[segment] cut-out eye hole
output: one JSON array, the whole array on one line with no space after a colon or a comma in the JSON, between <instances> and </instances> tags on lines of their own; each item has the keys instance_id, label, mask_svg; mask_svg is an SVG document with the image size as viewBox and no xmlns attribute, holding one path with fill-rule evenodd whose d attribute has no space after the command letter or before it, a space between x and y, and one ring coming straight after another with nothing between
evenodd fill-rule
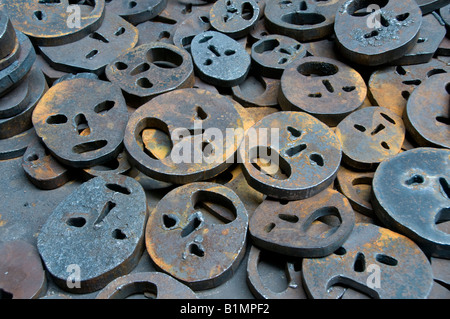
<instances>
[{"instance_id":1,"label":"cut-out eye hole","mask_svg":"<svg viewBox=\"0 0 450 319\"><path fill-rule=\"evenodd\" d=\"M299 222L299 217L295 216L297 215L285 214L279 214L278 216L280 219L290 223L292 223L294 224Z\"/></svg>"},{"instance_id":2,"label":"cut-out eye hole","mask_svg":"<svg viewBox=\"0 0 450 319\"><path fill-rule=\"evenodd\" d=\"M68 119L65 115L59 114L55 115L53 115L47 118L46 123L52 125L58 125L67 123Z\"/></svg>"},{"instance_id":3,"label":"cut-out eye hole","mask_svg":"<svg viewBox=\"0 0 450 319\"><path fill-rule=\"evenodd\" d=\"M196 114L196 118L200 120L204 120L208 118L208 114L199 106L197 106L195 110Z\"/></svg>"},{"instance_id":4,"label":"cut-out eye hole","mask_svg":"<svg viewBox=\"0 0 450 319\"><path fill-rule=\"evenodd\" d=\"M34 162L38 160L39 160L39 156L37 154L33 154L27 157L27 159L28 162Z\"/></svg>"},{"instance_id":5,"label":"cut-out eye hole","mask_svg":"<svg viewBox=\"0 0 450 319\"><path fill-rule=\"evenodd\" d=\"M228 50L230 49L227 50L223 53L227 56L231 56L235 54L237 52L234 50Z\"/></svg>"},{"instance_id":6,"label":"cut-out eye hole","mask_svg":"<svg viewBox=\"0 0 450 319\"><path fill-rule=\"evenodd\" d=\"M34 17L35 18L40 21L46 20L46 14L42 11L36 11L33 13Z\"/></svg>"},{"instance_id":7,"label":"cut-out eye hole","mask_svg":"<svg viewBox=\"0 0 450 319\"><path fill-rule=\"evenodd\" d=\"M128 188L117 184L112 184L106 184L106 188L114 192L120 193L126 195L130 195L131 193L131 192Z\"/></svg>"},{"instance_id":8,"label":"cut-out eye hole","mask_svg":"<svg viewBox=\"0 0 450 319\"><path fill-rule=\"evenodd\" d=\"M177 217L173 215L168 215L164 214L163 217L163 225L168 229L170 229L176 226L178 223L179 222Z\"/></svg>"},{"instance_id":9,"label":"cut-out eye hole","mask_svg":"<svg viewBox=\"0 0 450 319\"><path fill-rule=\"evenodd\" d=\"M125 63L121 62L117 62L113 65L115 65L116 69L121 70L126 70L128 67L129 66Z\"/></svg>"},{"instance_id":10,"label":"cut-out eye hole","mask_svg":"<svg viewBox=\"0 0 450 319\"><path fill-rule=\"evenodd\" d=\"M406 91L402 91L401 95L402 95L403 98L407 101L408 101L411 94L410 92Z\"/></svg>"},{"instance_id":11,"label":"cut-out eye hole","mask_svg":"<svg viewBox=\"0 0 450 319\"><path fill-rule=\"evenodd\" d=\"M406 75L407 71L401 66L397 66L396 69L396 73L400 75Z\"/></svg>"},{"instance_id":12,"label":"cut-out eye hole","mask_svg":"<svg viewBox=\"0 0 450 319\"><path fill-rule=\"evenodd\" d=\"M253 48L254 52L261 54L266 52L270 52L272 51L279 46L280 46L280 42L278 40L274 39L270 39L268 40L262 41L257 45Z\"/></svg>"},{"instance_id":13,"label":"cut-out eye hole","mask_svg":"<svg viewBox=\"0 0 450 319\"><path fill-rule=\"evenodd\" d=\"M204 65L207 66L214 64L212 63L214 62L210 59L206 59L208 60L205 60Z\"/></svg>"},{"instance_id":14,"label":"cut-out eye hole","mask_svg":"<svg viewBox=\"0 0 450 319\"><path fill-rule=\"evenodd\" d=\"M290 133L293 138L300 138L302 133L300 132L302 131L297 130L297 129L290 126L288 127L287 128L288 132Z\"/></svg>"},{"instance_id":15,"label":"cut-out eye hole","mask_svg":"<svg viewBox=\"0 0 450 319\"><path fill-rule=\"evenodd\" d=\"M384 113L380 113L381 116L389 122L394 125L396 124L395 119L394 121L391 117Z\"/></svg>"},{"instance_id":16,"label":"cut-out eye hole","mask_svg":"<svg viewBox=\"0 0 450 319\"><path fill-rule=\"evenodd\" d=\"M119 36L125 33L126 29L124 27L120 27L115 33L115 36Z\"/></svg>"},{"instance_id":17,"label":"cut-out eye hole","mask_svg":"<svg viewBox=\"0 0 450 319\"><path fill-rule=\"evenodd\" d=\"M82 227L86 224L86 219L82 217L72 217L74 218L69 218L66 222L67 225L73 227L81 228Z\"/></svg>"},{"instance_id":18,"label":"cut-out eye hole","mask_svg":"<svg viewBox=\"0 0 450 319\"><path fill-rule=\"evenodd\" d=\"M115 229L112 233L112 237L119 240L125 240L127 237L125 233L123 231L119 229Z\"/></svg>"},{"instance_id":19,"label":"cut-out eye hole","mask_svg":"<svg viewBox=\"0 0 450 319\"><path fill-rule=\"evenodd\" d=\"M150 65L149 64L144 62L135 67L134 69L130 71L130 75L132 76L136 76L137 75L145 72L149 70L150 69Z\"/></svg>"},{"instance_id":20,"label":"cut-out eye hole","mask_svg":"<svg viewBox=\"0 0 450 319\"><path fill-rule=\"evenodd\" d=\"M405 184L409 186L410 185L416 185L424 183L425 180L423 176L419 175L415 175L411 177L411 178L406 181L405 180Z\"/></svg>"},{"instance_id":21,"label":"cut-out eye hole","mask_svg":"<svg viewBox=\"0 0 450 319\"><path fill-rule=\"evenodd\" d=\"M136 84L140 87L144 89L149 89L153 87L153 85L150 81L149 79L144 77L145 78L141 78L136 81Z\"/></svg>"},{"instance_id":22,"label":"cut-out eye hole","mask_svg":"<svg viewBox=\"0 0 450 319\"><path fill-rule=\"evenodd\" d=\"M410 15L409 13L406 13L398 15L397 14L396 19L397 21L402 22L406 20Z\"/></svg>"},{"instance_id":23,"label":"cut-out eye hole","mask_svg":"<svg viewBox=\"0 0 450 319\"><path fill-rule=\"evenodd\" d=\"M356 124L355 123L354 128L361 132L365 132L366 130L367 129L363 126L358 124Z\"/></svg>"},{"instance_id":24,"label":"cut-out eye hole","mask_svg":"<svg viewBox=\"0 0 450 319\"><path fill-rule=\"evenodd\" d=\"M87 59L93 59L99 52L99 51L95 49L91 51L85 56L86 58Z\"/></svg>"},{"instance_id":25,"label":"cut-out eye hole","mask_svg":"<svg viewBox=\"0 0 450 319\"><path fill-rule=\"evenodd\" d=\"M209 41L214 37L212 36L205 36L199 40L199 43L205 43Z\"/></svg>"},{"instance_id":26,"label":"cut-out eye hole","mask_svg":"<svg viewBox=\"0 0 450 319\"><path fill-rule=\"evenodd\" d=\"M347 87L343 87L342 90L348 93L352 92L352 91L356 90L356 87L354 86L345 86Z\"/></svg>"},{"instance_id":27,"label":"cut-out eye hole","mask_svg":"<svg viewBox=\"0 0 450 319\"><path fill-rule=\"evenodd\" d=\"M383 254L377 254L376 256L376 260L381 263L390 266L397 266L398 262L396 259L390 256Z\"/></svg>"},{"instance_id":28,"label":"cut-out eye hole","mask_svg":"<svg viewBox=\"0 0 450 319\"><path fill-rule=\"evenodd\" d=\"M98 114L102 115L106 113L112 109L115 105L115 101L105 101L98 104L94 107L94 112Z\"/></svg>"},{"instance_id":29,"label":"cut-out eye hole","mask_svg":"<svg viewBox=\"0 0 450 319\"><path fill-rule=\"evenodd\" d=\"M387 144L388 143L384 141L380 143L382 144L381 145L384 149L389 150L390 148L391 147Z\"/></svg>"},{"instance_id":30,"label":"cut-out eye hole","mask_svg":"<svg viewBox=\"0 0 450 319\"><path fill-rule=\"evenodd\" d=\"M341 256L345 255L347 252L345 248L343 247L341 247L337 249L334 253L335 254Z\"/></svg>"},{"instance_id":31,"label":"cut-out eye hole","mask_svg":"<svg viewBox=\"0 0 450 319\"><path fill-rule=\"evenodd\" d=\"M312 163L317 165L321 167L325 166L324 165L324 160L322 156L323 155L317 154L311 154L310 157L310 159Z\"/></svg>"},{"instance_id":32,"label":"cut-out eye hole","mask_svg":"<svg viewBox=\"0 0 450 319\"><path fill-rule=\"evenodd\" d=\"M200 16L199 19L204 23L205 23L209 24L210 22L210 21L209 17L205 16Z\"/></svg>"}]
</instances>

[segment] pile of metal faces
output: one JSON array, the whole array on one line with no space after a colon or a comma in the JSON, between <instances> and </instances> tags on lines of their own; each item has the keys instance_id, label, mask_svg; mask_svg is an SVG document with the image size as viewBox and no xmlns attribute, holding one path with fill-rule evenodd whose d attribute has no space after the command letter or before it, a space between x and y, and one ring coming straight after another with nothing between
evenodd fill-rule
<instances>
[{"instance_id":1,"label":"pile of metal faces","mask_svg":"<svg viewBox=\"0 0 450 319\"><path fill-rule=\"evenodd\" d=\"M450 5L448 0L79 0L4 0L0 2L0 255L0 299L50 298L55 299L153 298L194 299L236 298L297 299L450 299Z\"/></svg>"}]
</instances>

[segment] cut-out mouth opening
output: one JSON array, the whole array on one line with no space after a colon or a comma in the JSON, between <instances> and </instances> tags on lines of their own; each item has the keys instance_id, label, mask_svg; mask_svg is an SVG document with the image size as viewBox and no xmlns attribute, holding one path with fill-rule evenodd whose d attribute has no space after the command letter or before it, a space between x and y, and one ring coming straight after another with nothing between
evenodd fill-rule
<instances>
[{"instance_id":1,"label":"cut-out mouth opening","mask_svg":"<svg viewBox=\"0 0 450 319\"><path fill-rule=\"evenodd\" d=\"M259 254L257 262L257 269L258 275L261 281L266 288L275 293L281 293L287 290L289 286L289 276L287 270L287 264L284 258L280 258L277 254L262 250Z\"/></svg>"},{"instance_id":2,"label":"cut-out mouth opening","mask_svg":"<svg viewBox=\"0 0 450 319\"><path fill-rule=\"evenodd\" d=\"M336 65L324 62L307 62L298 66L297 71L304 76L319 77L327 76L331 76L336 74L339 72L339 68Z\"/></svg>"},{"instance_id":3,"label":"cut-out mouth opening","mask_svg":"<svg viewBox=\"0 0 450 319\"><path fill-rule=\"evenodd\" d=\"M232 200L231 200L225 196L218 193L204 190L201 190L194 193L191 198L193 208L197 211L201 211L204 219L210 224L228 224L234 221L237 217L237 209L234 204Z\"/></svg>"},{"instance_id":4,"label":"cut-out mouth opening","mask_svg":"<svg viewBox=\"0 0 450 319\"><path fill-rule=\"evenodd\" d=\"M326 17L320 14L314 13L295 12L293 13L289 13L282 16L281 20L286 23L294 25L301 26L315 25L320 24L326 21Z\"/></svg>"},{"instance_id":5,"label":"cut-out mouth opening","mask_svg":"<svg viewBox=\"0 0 450 319\"><path fill-rule=\"evenodd\" d=\"M270 39L262 41L260 43L253 48L254 52L259 53L257 54L262 54L266 52L270 52L274 50L276 48L280 46L280 42L278 40L274 39Z\"/></svg>"},{"instance_id":6,"label":"cut-out mouth opening","mask_svg":"<svg viewBox=\"0 0 450 319\"><path fill-rule=\"evenodd\" d=\"M327 238L331 236L339 228L342 223L342 218L338 209L332 206L322 207L316 210L310 215L308 217L302 226L303 231L308 235L312 237L319 238Z\"/></svg>"},{"instance_id":7,"label":"cut-out mouth opening","mask_svg":"<svg viewBox=\"0 0 450 319\"><path fill-rule=\"evenodd\" d=\"M342 276L338 276L340 277L335 277L331 279L328 283L326 288L329 293L335 290L339 291L338 299L345 299L345 295L351 292L358 295L361 295L362 298L380 299L378 292L371 288L352 279Z\"/></svg>"},{"instance_id":8,"label":"cut-out mouth opening","mask_svg":"<svg viewBox=\"0 0 450 319\"><path fill-rule=\"evenodd\" d=\"M292 174L291 166L279 153L274 150L269 146L257 146L249 151L249 161L251 165L263 174L275 179L282 180L289 179Z\"/></svg>"},{"instance_id":9,"label":"cut-out mouth opening","mask_svg":"<svg viewBox=\"0 0 450 319\"><path fill-rule=\"evenodd\" d=\"M146 54L147 61L151 64L153 64L161 68L170 69L180 67L183 63L183 57L175 51L170 50L166 48L153 48L148 50Z\"/></svg>"}]
</instances>

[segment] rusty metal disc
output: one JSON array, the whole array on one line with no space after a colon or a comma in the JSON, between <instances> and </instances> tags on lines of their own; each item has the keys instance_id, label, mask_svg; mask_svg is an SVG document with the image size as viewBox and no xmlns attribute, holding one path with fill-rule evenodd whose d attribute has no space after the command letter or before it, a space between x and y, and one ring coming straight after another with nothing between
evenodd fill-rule
<instances>
[{"instance_id":1,"label":"rusty metal disc","mask_svg":"<svg viewBox=\"0 0 450 319\"><path fill-rule=\"evenodd\" d=\"M447 0L416 0L417 3L420 7L423 15L425 15L432 12L440 9L448 4Z\"/></svg>"},{"instance_id":2,"label":"rusty metal disc","mask_svg":"<svg viewBox=\"0 0 450 319\"><path fill-rule=\"evenodd\" d=\"M168 0L142 0L138 1L122 0L116 0L110 1L106 0L106 5L105 10L108 12L112 12L120 16L131 23L135 25L152 19L162 12L165 8L167 4Z\"/></svg>"},{"instance_id":3,"label":"rusty metal disc","mask_svg":"<svg viewBox=\"0 0 450 319\"><path fill-rule=\"evenodd\" d=\"M149 299L197 299L196 295L190 288L168 275L160 272L144 272L140 273L135 273L123 276L116 279L110 283L97 294L96 299L125 299L134 295L142 294Z\"/></svg>"},{"instance_id":4,"label":"rusty metal disc","mask_svg":"<svg viewBox=\"0 0 450 319\"><path fill-rule=\"evenodd\" d=\"M266 77L275 78L281 78L283 72L287 66L295 60L305 57L307 53L306 49L302 44L291 38L279 35L267 35L253 45L251 54L253 65L253 69L261 75Z\"/></svg>"},{"instance_id":5,"label":"rusty metal disc","mask_svg":"<svg viewBox=\"0 0 450 319\"><path fill-rule=\"evenodd\" d=\"M39 47L40 52L52 68L61 71L74 73L85 72L92 72L98 75L103 74L106 66L120 55L135 47L138 41L138 32L137 28L115 14L107 13L102 24L97 30L83 38L75 42L63 45L53 46L43 46Z\"/></svg>"},{"instance_id":6,"label":"rusty metal disc","mask_svg":"<svg viewBox=\"0 0 450 319\"><path fill-rule=\"evenodd\" d=\"M232 92L233 98L245 107L278 107L278 97L280 89L280 80L263 77L256 73L250 73L243 83L232 87Z\"/></svg>"},{"instance_id":7,"label":"rusty metal disc","mask_svg":"<svg viewBox=\"0 0 450 319\"><path fill-rule=\"evenodd\" d=\"M177 188L166 195L159 203L149 218L146 230L146 246L152 260L161 269L195 290L202 290L219 286L229 279L237 268L245 253L246 237L248 226L248 216L244 205L237 195L230 189L222 185L211 183L193 183Z\"/></svg>"},{"instance_id":8,"label":"rusty metal disc","mask_svg":"<svg viewBox=\"0 0 450 319\"><path fill-rule=\"evenodd\" d=\"M58 71L52 68L44 58L39 54L36 55L35 66L38 68L43 72L47 82L49 86L52 86L54 82L63 76L67 75L67 73L66 72Z\"/></svg>"},{"instance_id":9,"label":"rusty metal disc","mask_svg":"<svg viewBox=\"0 0 450 319\"><path fill-rule=\"evenodd\" d=\"M350 166L360 170L374 170L382 161L399 153L404 142L406 129L402 119L393 112L386 108L382 107L366 107L352 113L339 123L336 129L336 134L342 143L343 155L343 162Z\"/></svg>"},{"instance_id":10,"label":"rusty metal disc","mask_svg":"<svg viewBox=\"0 0 450 319\"><path fill-rule=\"evenodd\" d=\"M378 66L400 58L406 53L412 49L417 42L422 21L422 13L415 0L396 1L392 0L383 0L374 5L367 1L355 0L345 1L339 9L336 15L335 28L338 47L341 53L347 58L352 61L363 65Z\"/></svg>"},{"instance_id":11,"label":"rusty metal disc","mask_svg":"<svg viewBox=\"0 0 450 319\"><path fill-rule=\"evenodd\" d=\"M30 96L29 85L29 80L25 79L20 81L18 85L6 94L0 97L0 118L9 118L21 113L26 109L29 103Z\"/></svg>"},{"instance_id":12,"label":"rusty metal disc","mask_svg":"<svg viewBox=\"0 0 450 319\"><path fill-rule=\"evenodd\" d=\"M30 129L22 133L16 135L12 137L4 139L0 139L0 160L7 160L15 158L22 156L25 152L29 144L32 140L36 138L36 136L34 128L30 128Z\"/></svg>"},{"instance_id":13,"label":"rusty metal disc","mask_svg":"<svg viewBox=\"0 0 450 319\"><path fill-rule=\"evenodd\" d=\"M80 186L57 206L42 227L37 240L38 250L55 283L62 289L74 293L89 293L100 289L116 278L130 272L137 264L142 254L144 247L144 233L147 216L147 206L145 193L140 184L133 179L122 175L112 174L108 176L94 178Z\"/></svg>"},{"instance_id":14,"label":"rusty metal disc","mask_svg":"<svg viewBox=\"0 0 450 319\"><path fill-rule=\"evenodd\" d=\"M105 0L92 0L94 6L84 14L81 5L73 5L72 1L67 0L53 1L46 0L30 2L26 0L12 0L3 2L2 9L6 11L10 17L16 29L24 33L32 39L35 44L40 45L58 45L70 43L80 39L99 28L103 20L104 16Z\"/></svg>"},{"instance_id":15,"label":"rusty metal disc","mask_svg":"<svg viewBox=\"0 0 450 319\"><path fill-rule=\"evenodd\" d=\"M404 111L411 93L424 81L428 78L437 74L450 72L450 66L436 59L432 59L429 63L405 66L394 66L384 67L376 71L371 75L368 83L369 91L368 96L374 105L379 105L388 108L399 116L403 116Z\"/></svg>"},{"instance_id":16,"label":"rusty metal disc","mask_svg":"<svg viewBox=\"0 0 450 319\"><path fill-rule=\"evenodd\" d=\"M0 246L0 254L3 258L0 258L0 291L1 299L36 299L43 295L47 287L46 275L39 255L37 249L32 245L26 242L18 240L2 243Z\"/></svg>"},{"instance_id":17,"label":"rusty metal disc","mask_svg":"<svg viewBox=\"0 0 450 319\"><path fill-rule=\"evenodd\" d=\"M261 250L252 245L247 262L247 283L254 296L261 299L308 299L303 286L301 275L301 259L292 258L263 250Z\"/></svg>"},{"instance_id":18,"label":"rusty metal disc","mask_svg":"<svg viewBox=\"0 0 450 319\"><path fill-rule=\"evenodd\" d=\"M302 42L316 40L327 37L333 33L333 28L336 12L343 1L341 0L322 1L308 0L291 0L287 1L269 1L266 5L265 12L266 22L266 26L269 31L274 34L280 34L288 36Z\"/></svg>"},{"instance_id":19,"label":"rusty metal disc","mask_svg":"<svg viewBox=\"0 0 450 319\"><path fill-rule=\"evenodd\" d=\"M17 45L18 40L16 35L15 30L8 16L4 11L0 11L0 60L1 60L9 56L15 49Z\"/></svg>"},{"instance_id":20,"label":"rusty metal disc","mask_svg":"<svg viewBox=\"0 0 450 319\"><path fill-rule=\"evenodd\" d=\"M71 180L72 176L70 170L63 166L53 158L46 148L42 144L37 137L28 145L22 160L22 167L28 179L37 187L41 189L48 190L59 188Z\"/></svg>"},{"instance_id":21,"label":"rusty metal disc","mask_svg":"<svg viewBox=\"0 0 450 319\"><path fill-rule=\"evenodd\" d=\"M217 0L210 10L210 21L211 25L215 30L225 34L235 39L243 38L247 35L258 20L260 16L260 8L255 0Z\"/></svg>"},{"instance_id":22,"label":"rusty metal disc","mask_svg":"<svg viewBox=\"0 0 450 319\"><path fill-rule=\"evenodd\" d=\"M116 157L120 153L128 116L125 101L118 87L108 82L85 78L75 78L75 79L63 81L55 85L45 94L36 107L32 118L37 134L57 160L68 166L80 168L91 167L108 161Z\"/></svg>"},{"instance_id":23,"label":"rusty metal disc","mask_svg":"<svg viewBox=\"0 0 450 319\"><path fill-rule=\"evenodd\" d=\"M194 83L194 77L192 60L188 52L173 45L154 42L137 47L118 57L107 66L106 71L107 78L113 83L120 87L130 98L128 99L136 98L143 102L145 102L160 94L178 89L192 87Z\"/></svg>"},{"instance_id":24,"label":"rusty metal disc","mask_svg":"<svg viewBox=\"0 0 450 319\"><path fill-rule=\"evenodd\" d=\"M3 65L4 68L0 69L0 96L3 95L16 86L26 75L31 69L35 60L36 56L35 50L27 36L20 32L16 32L20 48L17 55L14 56L14 60L12 60L6 64L8 66Z\"/></svg>"},{"instance_id":25,"label":"rusty metal disc","mask_svg":"<svg viewBox=\"0 0 450 319\"><path fill-rule=\"evenodd\" d=\"M197 89L183 89L160 95L138 109L131 117L128 123L124 142L128 155L130 163L140 171L152 178L170 183L181 184L208 179L213 177L222 172L234 162L234 155L244 135L243 120L231 101L225 97L205 90ZM159 133L161 142L153 143L154 147L150 150L144 146L148 130L155 130Z\"/></svg>"},{"instance_id":26,"label":"rusty metal disc","mask_svg":"<svg viewBox=\"0 0 450 319\"><path fill-rule=\"evenodd\" d=\"M449 106L450 92L450 74L446 73L433 76L420 85L412 94L408 101L405 113L405 124L410 134L417 143L422 146L439 147L450 148L450 110Z\"/></svg>"},{"instance_id":27,"label":"rusty metal disc","mask_svg":"<svg viewBox=\"0 0 450 319\"><path fill-rule=\"evenodd\" d=\"M319 193L333 183L342 158L340 142L331 129L315 118L303 112L277 112L264 118L252 127L247 133L239 151L239 160L243 165L245 176L250 186L267 195L274 198L288 200L295 200L306 199Z\"/></svg>"},{"instance_id":28,"label":"rusty metal disc","mask_svg":"<svg viewBox=\"0 0 450 319\"><path fill-rule=\"evenodd\" d=\"M286 68L281 79L281 90L279 98L279 103L283 110L288 111L301 111L306 112L316 117L328 125L335 126L348 115L363 105L365 99L367 94L367 87L361 75L355 70L339 61L321 57L308 57L294 61Z\"/></svg>"},{"instance_id":29,"label":"rusty metal disc","mask_svg":"<svg viewBox=\"0 0 450 319\"><path fill-rule=\"evenodd\" d=\"M208 31L196 35L192 41L191 46L191 52L196 69L197 76L207 83L223 87L230 87L241 84L245 79L250 71L251 61L250 55L246 51L244 47L238 42L224 34L214 31Z\"/></svg>"},{"instance_id":30,"label":"rusty metal disc","mask_svg":"<svg viewBox=\"0 0 450 319\"><path fill-rule=\"evenodd\" d=\"M431 60L437 51L446 34L446 28L432 13L423 17L422 25L419 32L419 36L414 47L402 57L400 59L390 62L391 65L406 65L427 63Z\"/></svg>"},{"instance_id":31,"label":"rusty metal disc","mask_svg":"<svg viewBox=\"0 0 450 319\"><path fill-rule=\"evenodd\" d=\"M25 108L19 113L10 117L0 119L0 139L5 139L10 138L32 128L32 114L38 102L47 90L47 84L43 73L34 66L22 81L25 82L28 87L28 101L25 105ZM7 94L16 94L16 90L14 90Z\"/></svg>"},{"instance_id":32,"label":"rusty metal disc","mask_svg":"<svg viewBox=\"0 0 450 319\"><path fill-rule=\"evenodd\" d=\"M444 258L450 258L450 231L444 227L449 219L450 191L450 149L418 148L400 154L381 163L374 175L373 186L374 196L372 202L377 217L387 226L399 231L415 241L428 255Z\"/></svg>"},{"instance_id":33,"label":"rusty metal disc","mask_svg":"<svg viewBox=\"0 0 450 319\"><path fill-rule=\"evenodd\" d=\"M425 255L415 243L409 239L388 229L369 224L357 224L348 240L333 254L324 258L308 259L303 259L302 273L306 291L310 297L317 299L346 299L346 295L354 293L361 294L366 297L377 299L426 299L430 293L433 280L431 266Z\"/></svg>"},{"instance_id":34,"label":"rusty metal disc","mask_svg":"<svg viewBox=\"0 0 450 319\"><path fill-rule=\"evenodd\" d=\"M447 4L447 5L439 10L440 15L446 24L448 28L449 26L450 28L450 4Z\"/></svg>"},{"instance_id":35,"label":"rusty metal disc","mask_svg":"<svg viewBox=\"0 0 450 319\"><path fill-rule=\"evenodd\" d=\"M209 14L210 10L209 6L203 7L193 13L187 18L176 26L175 31L173 37L173 42L177 47L185 49L190 53L190 46L194 37L198 34L203 32L208 31L212 28L210 22Z\"/></svg>"},{"instance_id":36,"label":"rusty metal disc","mask_svg":"<svg viewBox=\"0 0 450 319\"><path fill-rule=\"evenodd\" d=\"M374 214L371 202L372 183L374 174L373 172L356 172L341 166L338 172L336 180L337 188L348 199L354 210L369 217L374 217Z\"/></svg>"},{"instance_id":37,"label":"rusty metal disc","mask_svg":"<svg viewBox=\"0 0 450 319\"><path fill-rule=\"evenodd\" d=\"M329 255L341 246L350 235L355 223L355 218L353 210L348 200L337 191L327 189L308 199L299 201L283 202L266 199L255 211L249 222L249 230L253 243L257 246L270 251L294 257L323 257ZM321 231L316 231L314 222L320 221L330 226Z\"/></svg>"}]
</instances>

